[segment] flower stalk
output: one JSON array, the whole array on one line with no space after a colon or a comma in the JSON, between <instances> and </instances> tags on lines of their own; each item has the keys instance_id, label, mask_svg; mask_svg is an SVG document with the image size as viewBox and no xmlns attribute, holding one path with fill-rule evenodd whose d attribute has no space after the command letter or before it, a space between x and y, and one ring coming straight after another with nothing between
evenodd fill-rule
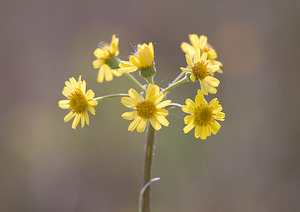
<instances>
[{"instance_id":1,"label":"flower stalk","mask_svg":"<svg viewBox=\"0 0 300 212\"><path fill-rule=\"evenodd\" d=\"M188 81L188 77L186 75L185 77L178 81L169 85L169 86L162 91L164 94L167 93L167 92L181 84L183 84L183 83Z\"/></svg>"},{"instance_id":2,"label":"flower stalk","mask_svg":"<svg viewBox=\"0 0 300 212\"><path fill-rule=\"evenodd\" d=\"M149 183L151 179L152 169L152 164L154 152L155 136L155 130L149 122L148 123L147 130L145 147L144 152L144 158L143 177L143 187L148 183ZM142 209L143 212L150 212L151 210L151 202L150 204L151 198L151 185L149 185L145 190L143 194L143 198Z\"/></svg>"},{"instance_id":3,"label":"flower stalk","mask_svg":"<svg viewBox=\"0 0 300 212\"><path fill-rule=\"evenodd\" d=\"M126 94L110 94L112 95L107 95L95 98L93 99L99 102L100 101L104 100L105 99L109 99L119 97L127 97L130 95Z\"/></svg>"}]
</instances>

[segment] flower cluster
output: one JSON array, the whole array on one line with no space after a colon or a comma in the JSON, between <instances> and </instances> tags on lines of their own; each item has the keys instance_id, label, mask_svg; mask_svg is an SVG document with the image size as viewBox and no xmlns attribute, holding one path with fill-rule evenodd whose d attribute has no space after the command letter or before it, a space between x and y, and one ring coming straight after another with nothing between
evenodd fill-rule
<instances>
[{"instance_id":1,"label":"flower cluster","mask_svg":"<svg viewBox=\"0 0 300 212\"><path fill-rule=\"evenodd\" d=\"M220 81L215 77L215 73L224 73L221 69L222 63L216 60L218 55L215 50L207 41L207 37L203 35L189 34L190 44L185 42L181 43L181 48L185 54L187 66L179 68L182 70L173 82L164 89L153 83L156 72L154 57L154 48L151 42L148 44L144 43L137 46L137 50L134 54L130 55L128 61L119 59L118 39L114 34L110 44L101 42L98 47L94 52L96 58L93 62L93 67L99 70L97 81L101 84L104 80L109 81L113 80L113 76L119 76L124 75L134 83L139 88L139 92L132 88L128 89L128 94L113 94L94 98L95 94L91 89L86 92L86 82L81 80L81 75L77 82L74 78L70 78L62 92L67 99L59 101L59 107L71 110L64 119L66 123L74 117L72 128L75 130L81 119L81 125L83 128L85 123L89 124L89 118L87 110L95 115L94 107L101 101L105 99L117 97L122 97L121 102L124 106L133 109L133 111L125 112L120 116L127 120L132 120L128 128L129 131L143 132L149 123L156 130L160 130L164 126L169 126L169 121L165 118L168 114L168 109L175 107L180 107L182 111L189 114L183 119L186 125L183 129L183 133L188 133L195 127L195 137L204 140L209 136L218 132L221 126L217 121L224 121L226 115L222 112L222 108L217 98L213 98L209 103L204 99L205 95L216 94ZM177 86L188 81L194 82L199 81L200 85L194 101L188 98L183 105L176 103L171 103L171 100L165 100L165 94ZM140 76L148 82L144 85L134 77L133 72L139 72Z\"/></svg>"}]
</instances>

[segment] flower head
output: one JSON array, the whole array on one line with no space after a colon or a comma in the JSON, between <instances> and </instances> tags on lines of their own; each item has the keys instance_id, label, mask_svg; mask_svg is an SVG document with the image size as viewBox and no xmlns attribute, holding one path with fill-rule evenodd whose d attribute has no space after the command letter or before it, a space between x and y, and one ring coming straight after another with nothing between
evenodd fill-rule
<instances>
[{"instance_id":1,"label":"flower head","mask_svg":"<svg viewBox=\"0 0 300 212\"><path fill-rule=\"evenodd\" d=\"M95 115L95 111L94 106L98 105L98 102L93 99L94 95L95 95L93 91L91 90L86 91L86 84L85 80L81 81L81 77L80 75L78 81L76 81L73 77L69 79L70 80L65 82L65 86L62 92L63 95L69 99L67 100L60 100L58 103L60 108L64 109L68 109L71 111L64 117L64 121L66 122L70 121L73 117L75 117L72 124L72 128L75 130L80 120L81 120L81 127L84 127L86 121L87 125L89 125L89 116L87 110L88 110L94 115Z\"/></svg>"},{"instance_id":2,"label":"flower head","mask_svg":"<svg viewBox=\"0 0 300 212\"><path fill-rule=\"evenodd\" d=\"M154 65L154 50L153 45L150 41L149 45L146 44L138 45L138 50L135 54L130 56L129 59L131 61L121 61L119 72L124 73L129 73L134 72L139 69L140 70L142 75L146 72L150 72L145 74L148 75L153 75L155 74Z\"/></svg>"},{"instance_id":3,"label":"flower head","mask_svg":"<svg viewBox=\"0 0 300 212\"><path fill-rule=\"evenodd\" d=\"M200 49L196 49L196 53L193 61L191 56L189 52L186 53L186 60L189 67L190 68L185 68L181 67L181 70L192 75L190 78L194 83L197 78L199 80L201 89L204 94L206 95L209 93L215 94L217 91L216 86L217 88L220 82L220 81L214 77L209 75L214 73L215 71L219 69L219 65L211 65L207 60L207 54L205 53L204 52L200 58Z\"/></svg>"},{"instance_id":4,"label":"flower head","mask_svg":"<svg viewBox=\"0 0 300 212\"><path fill-rule=\"evenodd\" d=\"M98 48L94 51L94 55L98 58L97 59L93 61L93 66L95 69L99 69L98 78L97 77L98 82L102 83L104 79L104 77L106 81L110 81L113 79L113 75L117 76L121 76L122 74L117 71L119 67L119 60L117 57L119 54L118 44L120 39L115 36L117 35L113 35L112 37L111 44L102 43L100 48Z\"/></svg>"},{"instance_id":5,"label":"flower head","mask_svg":"<svg viewBox=\"0 0 300 212\"><path fill-rule=\"evenodd\" d=\"M195 137L200 138L204 140L213 133L213 135L217 133L221 126L216 120L224 121L226 115L222 111L222 107L219 103L218 99L216 98L207 103L201 90L198 90L198 93L195 98L195 103L191 99L187 99L185 103L187 104L182 107L183 112L191 114L185 117L184 120L185 124L188 124L183 128L184 133L188 133L190 131L195 127Z\"/></svg>"},{"instance_id":6,"label":"flower head","mask_svg":"<svg viewBox=\"0 0 300 212\"><path fill-rule=\"evenodd\" d=\"M200 49L202 55L205 52L207 54L207 58L211 64L212 65L218 65L219 67L219 69L216 70L216 72L223 73L224 72L220 69L223 65L220 61L214 60L217 58L217 54L213 47L207 42L207 38L205 35L201 35L199 38L197 34L189 34L189 39L191 43L191 44L184 42L182 42L181 47L181 48L185 53L189 52L192 57L195 55L196 51L196 49Z\"/></svg>"},{"instance_id":7,"label":"flower head","mask_svg":"<svg viewBox=\"0 0 300 212\"><path fill-rule=\"evenodd\" d=\"M149 84L146 91L146 99L143 99L143 97L137 93L137 91L131 88L128 92L130 97L122 97L121 103L127 107L135 110L131 112L126 112L122 114L122 118L129 120L133 120L127 129L130 131L137 129L138 132L144 132L148 119L155 130L161 129L161 125L168 126L169 124L168 120L164 117L168 115L168 110L162 108L170 104L172 100L167 100L163 101L164 95L160 90L158 86L153 84Z\"/></svg>"}]
</instances>

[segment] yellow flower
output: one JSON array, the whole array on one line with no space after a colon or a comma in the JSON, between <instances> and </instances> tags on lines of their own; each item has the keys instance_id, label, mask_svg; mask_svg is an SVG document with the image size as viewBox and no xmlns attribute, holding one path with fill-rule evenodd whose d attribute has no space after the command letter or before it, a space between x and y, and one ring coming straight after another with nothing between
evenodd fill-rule
<instances>
[{"instance_id":1,"label":"yellow flower","mask_svg":"<svg viewBox=\"0 0 300 212\"><path fill-rule=\"evenodd\" d=\"M101 48L97 48L94 52L94 54L97 58L97 59L93 61L93 65L94 69L99 69L99 71L97 79L98 82L102 83L104 79L104 77L106 81L110 81L113 79L113 75L117 76L121 76L122 74L117 71L119 67L119 60L117 57L119 54L118 44L119 42L119 38L116 38L116 35L112 35L112 40L110 45L107 44L103 44Z\"/></svg>"},{"instance_id":2,"label":"yellow flower","mask_svg":"<svg viewBox=\"0 0 300 212\"><path fill-rule=\"evenodd\" d=\"M139 69L143 72L145 70L153 67L154 65L154 50L153 45L150 41L149 45L146 44L138 45L138 50L135 54L130 56L129 59L131 61L121 61L119 72L122 73L129 73L134 72L138 69Z\"/></svg>"},{"instance_id":3,"label":"yellow flower","mask_svg":"<svg viewBox=\"0 0 300 212\"><path fill-rule=\"evenodd\" d=\"M203 53L200 59L200 50L196 48L196 53L193 61L189 52L186 53L186 60L189 67L190 68L185 68L181 67L181 70L192 75L190 78L194 83L197 78L199 80L201 89L204 94L206 95L209 93L215 94L217 91L216 87L218 87L220 82L219 80L214 77L209 75L213 74L215 71L219 69L219 65L211 65L207 60L207 53Z\"/></svg>"},{"instance_id":4,"label":"yellow flower","mask_svg":"<svg viewBox=\"0 0 300 212\"><path fill-rule=\"evenodd\" d=\"M64 117L64 121L66 122L70 121L73 117L75 117L72 124L72 128L75 130L81 118L81 127L84 127L86 121L87 125L89 125L89 116L87 110L88 110L94 115L95 115L95 111L94 106L98 105L98 102L95 100L93 98L95 94L92 90L88 90L86 93L86 84L85 80L81 81L81 77L80 75L78 81L76 81L73 77L69 79L70 80L65 82L65 86L62 92L62 94L68 98L68 100L60 100L58 103L60 108L64 109L68 109L71 111Z\"/></svg>"},{"instance_id":5,"label":"yellow flower","mask_svg":"<svg viewBox=\"0 0 300 212\"><path fill-rule=\"evenodd\" d=\"M220 69L223 65L220 61L214 60L217 58L217 54L213 47L207 42L207 37L203 35L202 34L199 38L197 34L189 34L189 39L191 43L191 44L184 42L182 42L181 47L181 48L185 53L189 52L192 57L195 55L197 47L198 48L199 48L201 52L202 55L204 52L207 53L207 59L210 60L211 65L217 65L219 66L219 69L215 71L221 73L223 73L224 72Z\"/></svg>"},{"instance_id":6,"label":"yellow flower","mask_svg":"<svg viewBox=\"0 0 300 212\"><path fill-rule=\"evenodd\" d=\"M195 99L195 104L191 99L187 99L182 109L186 113L190 113L191 115L186 116L184 119L185 124L188 124L183 128L184 133L189 133L195 126L195 137L200 138L204 140L213 133L213 135L217 133L221 126L216 120L225 121L225 113L221 112L223 108L219 103L218 99L216 97L208 103L205 100L202 92L199 89Z\"/></svg>"},{"instance_id":7,"label":"yellow flower","mask_svg":"<svg viewBox=\"0 0 300 212\"><path fill-rule=\"evenodd\" d=\"M128 92L130 97L123 97L120 102L127 107L135 110L131 112L126 112L122 114L122 117L127 120L133 120L127 129L130 131L137 129L138 132L143 132L149 119L152 126L155 130L161 129L161 125L168 126L169 124L168 120L164 117L168 115L168 110L162 108L170 104L172 100L167 100L163 101L164 95L160 90L158 86L153 84L149 84L146 91L146 99L144 100L142 96L137 93L137 91L131 88Z\"/></svg>"}]
</instances>

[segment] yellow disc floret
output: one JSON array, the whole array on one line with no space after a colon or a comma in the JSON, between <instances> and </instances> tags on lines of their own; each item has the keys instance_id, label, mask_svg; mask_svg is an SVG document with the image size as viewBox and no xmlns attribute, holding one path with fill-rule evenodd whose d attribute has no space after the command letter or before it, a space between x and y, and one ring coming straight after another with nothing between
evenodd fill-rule
<instances>
[{"instance_id":1,"label":"yellow disc floret","mask_svg":"<svg viewBox=\"0 0 300 212\"><path fill-rule=\"evenodd\" d=\"M194 121L196 125L206 125L210 123L213 119L213 113L212 109L207 105L209 104L205 104L200 106L199 106L195 108L194 115Z\"/></svg>"},{"instance_id":2,"label":"yellow disc floret","mask_svg":"<svg viewBox=\"0 0 300 212\"><path fill-rule=\"evenodd\" d=\"M209 70L208 64L203 61L202 61L195 63L193 67L192 68L193 73L199 80L203 80L204 78L208 76Z\"/></svg>"},{"instance_id":3,"label":"yellow disc floret","mask_svg":"<svg viewBox=\"0 0 300 212\"><path fill-rule=\"evenodd\" d=\"M88 103L85 96L80 89L76 89L74 93L73 92L69 98L69 100L70 110L71 110L75 113L80 114L78 113L83 113L86 109L88 105Z\"/></svg>"},{"instance_id":4,"label":"yellow disc floret","mask_svg":"<svg viewBox=\"0 0 300 212\"><path fill-rule=\"evenodd\" d=\"M136 105L136 107L137 115L143 118L144 118L148 119L153 117L155 114L157 110L156 105L152 102L148 100L145 100L141 102Z\"/></svg>"}]
</instances>

